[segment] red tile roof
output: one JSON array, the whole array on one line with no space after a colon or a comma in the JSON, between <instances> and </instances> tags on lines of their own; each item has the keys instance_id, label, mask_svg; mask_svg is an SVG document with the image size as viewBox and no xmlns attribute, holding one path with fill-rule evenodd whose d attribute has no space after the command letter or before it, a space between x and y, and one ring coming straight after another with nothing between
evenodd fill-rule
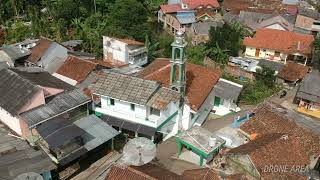
<instances>
[{"instance_id":1,"label":"red tile roof","mask_svg":"<svg viewBox=\"0 0 320 180\"><path fill-rule=\"evenodd\" d=\"M184 9L187 10L194 10L200 7L206 7L210 6L216 8L220 7L220 6L217 0L182 0L182 2L188 5L188 9ZM181 11L185 10L181 8L181 4L167 4L163 5L160 5L161 10L165 13L172 13L180 11Z\"/></svg>"},{"instance_id":2,"label":"red tile roof","mask_svg":"<svg viewBox=\"0 0 320 180\"><path fill-rule=\"evenodd\" d=\"M310 67L299 64L292 62L289 61L281 70L278 74L277 76L282 79L289 81L294 82L298 80L302 80L308 72Z\"/></svg>"},{"instance_id":3,"label":"red tile roof","mask_svg":"<svg viewBox=\"0 0 320 180\"><path fill-rule=\"evenodd\" d=\"M274 165L285 165L289 167L298 166L302 167L311 163L311 157L316 157L320 155L320 137L314 134L309 130L302 128L292 120L284 109L272 104L267 103L259 106L255 111L255 116L248 121L241 125L240 129L251 136L255 134L256 138L248 143L230 150L229 153L234 154L238 154L249 155L253 163L261 175L263 179L300 179L303 177L293 174L280 172L276 173L265 172L263 169L267 166Z\"/></svg>"},{"instance_id":4,"label":"red tile roof","mask_svg":"<svg viewBox=\"0 0 320 180\"><path fill-rule=\"evenodd\" d=\"M92 61L104 67L109 68L116 68L114 67L118 68L130 65L128 64L127 64L121 61L113 59L108 59L102 60L103 59L99 59Z\"/></svg>"},{"instance_id":5,"label":"red tile roof","mask_svg":"<svg viewBox=\"0 0 320 180\"><path fill-rule=\"evenodd\" d=\"M156 180L156 179L152 177L133 168L125 166L117 165L113 165L110 170L105 179L106 180Z\"/></svg>"},{"instance_id":6,"label":"red tile roof","mask_svg":"<svg viewBox=\"0 0 320 180\"><path fill-rule=\"evenodd\" d=\"M249 37L246 37L243 42L243 45L257 48L261 48L270 49L286 53L301 53L305 55L310 55L312 51L312 44L315 38L311 35L300 34L298 33L286 31L271 29L263 28L257 30L256 33L253 38Z\"/></svg>"},{"instance_id":7,"label":"red tile roof","mask_svg":"<svg viewBox=\"0 0 320 180\"><path fill-rule=\"evenodd\" d=\"M191 9L195 9L201 6L205 7L209 6L217 8L220 7L220 6L217 0L182 0L183 3L188 4L188 8Z\"/></svg>"},{"instance_id":8,"label":"red tile roof","mask_svg":"<svg viewBox=\"0 0 320 180\"><path fill-rule=\"evenodd\" d=\"M37 45L36 46L32 48L31 53L27 60L29 62L34 63L38 62L43 55L50 46L52 42L52 41L46 38L41 37L37 43Z\"/></svg>"},{"instance_id":9,"label":"red tile roof","mask_svg":"<svg viewBox=\"0 0 320 180\"><path fill-rule=\"evenodd\" d=\"M219 180L223 179L219 177L216 171L213 170L208 168L200 168L202 169L197 169L187 170L183 172L182 177L183 180L200 180L198 179L205 180Z\"/></svg>"},{"instance_id":10,"label":"red tile roof","mask_svg":"<svg viewBox=\"0 0 320 180\"><path fill-rule=\"evenodd\" d=\"M182 11L181 5L179 4L166 4L164 5L160 5L161 10L165 13L174 13L180 11Z\"/></svg>"},{"instance_id":11,"label":"red tile roof","mask_svg":"<svg viewBox=\"0 0 320 180\"><path fill-rule=\"evenodd\" d=\"M68 56L67 60L64 63L57 71L57 73L64 76L72 79L77 81L78 83L86 79L86 78L95 68L97 64L86 60L84 60L74 56Z\"/></svg>"},{"instance_id":12,"label":"red tile roof","mask_svg":"<svg viewBox=\"0 0 320 180\"><path fill-rule=\"evenodd\" d=\"M187 77L186 91L187 101L190 105L193 110L197 111L205 100L221 76L222 75L221 70L217 69L216 70L212 70L203 66L193 64L189 63L186 63L186 79ZM146 79L151 80L157 81L163 84L164 86L169 87L170 75L170 63L168 58L164 58L157 59L139 73L139 77Z\"/></svg>"}]
</instances>

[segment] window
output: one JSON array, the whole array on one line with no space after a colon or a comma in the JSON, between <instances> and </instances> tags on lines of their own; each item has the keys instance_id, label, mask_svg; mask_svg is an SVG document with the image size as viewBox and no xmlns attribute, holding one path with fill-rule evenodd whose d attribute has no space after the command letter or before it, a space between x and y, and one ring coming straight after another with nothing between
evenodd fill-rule
<instances>
[{"instance_id":1,"label":"window","mask_svg":"<svg viewBox=\"0 0 320 180\"><path fill-rule=\"evenodd\" d=\"M110 99L110 105L114 106L115 104L115 103L114 99Z\"/></svg>"},{"instance_id":2,"label":"window","mask_svg":"<svg viewBox=\"0 0 320 180\"><path fill-rule=\"evenodd\" d=\"M135 105L134 104L130 104L130 109L133 111L135 111Z\"/></svg>"},{"instance_id":3,"label":"window","mask_svg":"<svg viewBox=\"0 0 320 180\"><path fill-rule=\"evenodd\" d=\"M160 110L152 108L150 108L150 114L153 115L160 116Z\"/></svg>"},{"instance_id":4,"label":"window","mask_svg":"<svg viewBox=\"0 0 320 180\"><path fill-rule=\"evenodd\" d=\"M275 57L279 57L280 56L280 52L276 51L275 53Z\"/></svg>"}]
</instances>

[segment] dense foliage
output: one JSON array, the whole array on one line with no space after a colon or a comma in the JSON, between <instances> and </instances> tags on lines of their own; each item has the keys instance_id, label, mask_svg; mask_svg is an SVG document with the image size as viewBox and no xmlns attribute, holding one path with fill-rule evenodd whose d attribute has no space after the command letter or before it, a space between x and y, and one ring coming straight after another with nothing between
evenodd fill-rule
<instances>
[{"instance_id":1,"label":"dense foliage","mask_svg":"<svg viewBox=\"0 0 320 180\"><path fill-rule=\"evenodd\" d=\"M155 23L153 18L157 8L160 4L164 3L164 0L2 0L0 4L0 26L4 27L6 34L4 39L0 43L0 47L3 43L7 44L14 43L29 38L38 38L41 36L47 37L58 42L74 39L83 39L83 50L101 55L102 51L102 36L106 35L124 38L132 38L140 41L144 41L147 33L151 40L155 38L164 41L159 43L158 48L162 50L167 43L168 38L164 37L163 32L152 32L157 30L153 27Z\"/></svg>"}]
</instances>

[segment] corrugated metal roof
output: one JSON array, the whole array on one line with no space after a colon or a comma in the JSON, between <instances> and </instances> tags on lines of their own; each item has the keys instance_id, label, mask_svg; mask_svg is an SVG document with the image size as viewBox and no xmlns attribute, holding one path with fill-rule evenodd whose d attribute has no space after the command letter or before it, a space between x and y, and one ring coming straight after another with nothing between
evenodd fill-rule
<instances>
[{"instance_id":1,"label":"corrugated metal roof","mask_svg":"<svg viewBox=\"0 0 320 180\"><path fill-rule=\"evenodd\" d=\"M87 133L82 135L84 142L84 147L89 151L108 141L113 138L119 134L119 132L114 129L106 123L94 115L90 115L74 122L74 124L86 132Z\"/></svg>"},{"instance_id":2,"label":"corrugated metal roof","mask_svg":"<svg viewBox=\"0 0 320 180\"><path fill-rule=\"evenodd\" d=\"M304 80L303 80L301 85L298 90L297 95L298 98L309 100L312 102L316 102L320 103L320 75L319 71L315 70L314 71L307 75Z\"/></svg>"},{"instance_id":3,"label":"corrugated metal roof","mask_svg":"<svg viewBox=\"0 0 320 180\"><path fill-rule=\"evenodd\" d=\"M20 115L25 120L29 127L30 128L39 124L60 114L71 109L78 107L86 103L90 102L90 99L83 93L79 90L77 89L70 91L64 92L56 96L49 102L45 105L35 108Z\"/></svg>"},{"instance_id":4,"label":"corrugated metal roof","mask_svg":"<svg viewBox=\"0 0 320 180\"><path fill-rule=\"evenodd\" d=\"M41 150L37 151L30 147L26 141L8 135L9 131L3 128L3 124L0 124L0 152L7 151L5 150L11 149L9 152L5 153L0 156L0 166L1 178L12 179L19 175L23 173L29 172L42 173L56 168L56 167L49 157L44 154Z\"/></svg>"},{"instance_id":5,"label":"corrugated metal roof","mask_svg":"<svg viewBox=\"0 0 320 180\"><path fill-rule=\"evenodd\" d=\"M242 86L240 85L236 85L236 83L231 82L231 83L226 80L224 80L220 79L216 85L215 84L214 91L215 95L224 99L226 99L237 100L239 96L242 89Z\"/></svg>"},{"instance_id":6,"label":"corrugated metal roof","mask_svg":"<svg viewBox=\"0 0 320 180\"><path fill-rule=\"evenodd\" d=\"M177 20L182 24L188 24L196 22L195 16L194 12L190 11L192 12L178 12L176 15Z\"/></svg>"},{"instance_id":7,"label":"corrugated metal roof","mask_svg":"<svg viewBox=\"0 0 320 180\"><path fill-rule=\"evenodd\" d=\"M10 57L13 62L16 60L20 59L24 57L28 57L26 56L30 55L30 51L22 50L19 49L21 48L14 46L8 46L0 49L2 50Z\"/></svg>"},{"instance_id":8,"label":"corrugated metal roof","mask_svg":"<svg viewBox=\"0 0 320 180\"><path fill-rule=\"evenodd\" d=\"M130 102L141 105L146 105L146 104L153 94L160 86L157 82L143 79L126 75L110 72L106 72L100 76L99 80L94 84L89 87L93 92L93 93L125 101Z\"/></svg>"}]
</instances>

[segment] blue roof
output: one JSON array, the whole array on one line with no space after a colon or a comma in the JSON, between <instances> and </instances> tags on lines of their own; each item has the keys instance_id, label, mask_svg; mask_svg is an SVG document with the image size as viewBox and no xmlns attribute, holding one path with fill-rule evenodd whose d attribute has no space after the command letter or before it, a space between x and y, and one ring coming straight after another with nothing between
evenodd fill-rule
<instances>
[{"instance_id":1,"label":"blue roof","mask_svg":"<svg viewBox=\"0 0 320 180\"><path fill-rule=\"evenodd\" d=\"M193 11L188 11L190 12L178 12L176 15L177 20L182 24L188 24L196 22L195 15Z\"/></svg>"},{"instance_id":2,"label":"blue roof","mask_svg":"<svg viewBox=\"0 0 320 180\"><path fill-rule=\"evenodd\" d=\"M282 0L282 4L295 5L300 1L298 0Z\"/></svg>"}]
</instances>

